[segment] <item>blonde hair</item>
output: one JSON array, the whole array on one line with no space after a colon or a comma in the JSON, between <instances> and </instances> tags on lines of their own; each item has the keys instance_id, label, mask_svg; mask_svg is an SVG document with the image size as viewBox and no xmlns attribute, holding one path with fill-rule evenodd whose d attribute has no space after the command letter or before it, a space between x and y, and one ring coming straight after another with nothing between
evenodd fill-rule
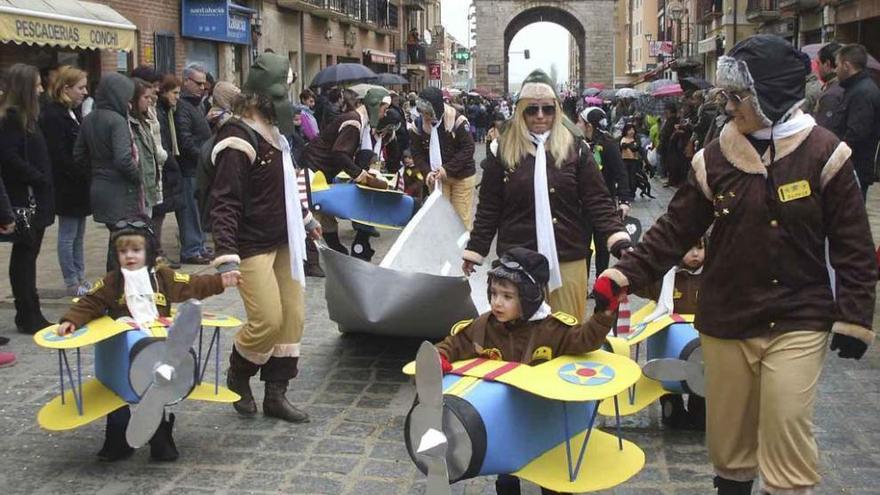
<instances>
[{"instance_id":1,"label":"blonde hair","mask_svg":"<svg viewBox=\"0 0 880 495\"><path fill-rule=\"evenodd\" d=\"M513 116L509 124L502 132L499 138L500 158L505 167L512 170L518 165L519 161L528 154L534 155L536 151L536 146L532 141L525 121L524 110L534 99L525 98L518 101L515 107ZM575 143L574 137L564 125L564 116L558 100L554 99L554 105L556 109L555 116L551 127L549 139L544 147L555 160L554 164L558 169L563 165Z\"/></svg>"},{"instance_id":2,"label":"blonde hair","mask_svg":"<svg viewBox=\"0 0 880 495\"><path fill-rule=\"evenodd\" d=\"M87 73L80 69L67 65L65 65L58 68L56 73L50 83L49 94L52 100L61 103L67 107L71 106L72 102L64 90L67 87L73 87L83 79L87 77Z\"/></svg>"}]
</instances>

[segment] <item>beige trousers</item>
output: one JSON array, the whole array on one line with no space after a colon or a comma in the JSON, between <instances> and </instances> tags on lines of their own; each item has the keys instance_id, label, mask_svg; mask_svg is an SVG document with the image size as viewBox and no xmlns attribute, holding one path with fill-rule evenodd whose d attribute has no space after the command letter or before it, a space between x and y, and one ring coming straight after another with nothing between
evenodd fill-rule
<instances>
[{"instance_id":1,"label":"beige trousers","mask_svg":"<svg viewBox=\"0 0 880 495\"><path fill-rule=\"evenodd\" d=\"M560 262L560 268L563 285L549 294L549 303L553 312L562 311L575 317L581 322L585 321L588 290L588 268L586 259L567 262Z\"/></svg>"},{"instance_id":2,"label":"beige trousers","mask_svg":"<svg viewBox=\"0 0 880 495\"><path fill-rule=\"evenodd\" d=\"M710 459L718 475L731 480L748 481L760 474L766 491L771 494L813 494L813 488L821 479L817 471L818 451L812 430L816 389L827 347L828 332L798 331L739 340L727 340L701 335L706 381L707 417L707 437Z\"/></svg>"},{"instance_id":3,"label":"beige trousers","mask_svg":"<svg viewBox=\"0 0 880 495\"><path fill-rule=\"evenodd\" d=\"M468 231L472 230L473 222L473 218L472 211L474 199L476 180L476 174L467 178L459 179L448 177L441 182L443 195L448 199L461 219Z\"/></svg>"},{"instance_id":4,"label":"beige trousers","mask_svg":"<svg viewBox=\"0 0 880 495\"><path fill-rule=\"evenodd\" d=\"M253 363L263 365L272 357L298 357L300 353L300 343L304 327L304 292L302 286L291 276L289 248L285 245L272 252L246 258L240 264L242 279L238 287L247 315L247 321L235 335L235 347L244 358Z\"/></svg>"}]
</instances>

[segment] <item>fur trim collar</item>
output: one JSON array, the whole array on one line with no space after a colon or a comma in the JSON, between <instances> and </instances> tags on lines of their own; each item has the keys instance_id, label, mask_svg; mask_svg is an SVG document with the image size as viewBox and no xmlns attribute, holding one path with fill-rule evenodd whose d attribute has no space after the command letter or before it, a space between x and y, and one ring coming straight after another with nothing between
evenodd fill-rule
<instances>
[{"instance_id":1,"label":"fur trim collar","mask_svg":"<svg viewBox=\"0 0 880 495\"><path fill-rule=\"evenodd\" d=\"M759 156L755 149L743 134L739 132L734 122L730 121L723 127L719 140L722 153L726 159L732 163L734 167L745 173L767 176L766 168L770 163L770 149L766 150L763 156ZM816 125L812 125L788 137L774 140L775 150L775 157L777 161L787 156L796 150L810 134Z\"/></svg>"}]
</instances>

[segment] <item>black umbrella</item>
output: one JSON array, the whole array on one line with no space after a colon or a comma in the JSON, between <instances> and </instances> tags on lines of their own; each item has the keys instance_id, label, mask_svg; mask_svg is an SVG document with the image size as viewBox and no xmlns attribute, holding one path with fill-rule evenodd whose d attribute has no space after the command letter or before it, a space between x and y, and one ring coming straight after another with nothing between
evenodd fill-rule
<instances>
[{"instance_id":1,"label":"black umbrella","mask_svg":"<svg viewBox=\"0 0 880 495\"><path fill-rule=\"evenodd\" d=\"M409 84L409 82L406 78L396 74L390 73L380 73L375 80L371 81L372 83L384 86L397 85L402 85Z\"/></svg>"},{"instance_id":2,"label":"black umbrella","mask_svg":"<svg viewBox=\"0 0 880 495\"><path fill-rule=\"evenodd\" d=\"M713 87L713 85L704 79L696 77L687 77L680 80L679 82L683 90L687 91L694 90L702 90L709 89Z\"/></svg>"},{"instance_id":3,"label":"black umbrella","mask_svg":"<svg viewBox=\"0 0 880 495\"><path fill-rule=\"evenodd\" d=\"M311 86L319 86L337 85L345 83L374 80L378 76L370 69L363 65L355 63L341 63L327 67L316 74L311 83Z\"/></svg>"}]
</instances>

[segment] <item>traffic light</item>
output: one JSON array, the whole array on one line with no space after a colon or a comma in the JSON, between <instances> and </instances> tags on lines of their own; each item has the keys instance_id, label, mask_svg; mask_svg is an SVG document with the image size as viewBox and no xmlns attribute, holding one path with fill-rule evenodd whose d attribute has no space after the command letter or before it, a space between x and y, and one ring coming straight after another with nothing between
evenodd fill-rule
<instances>
[{"instance_id":1,"label":"traffic light","mask_svg":"<svg viewBox=\"0 0 880 495\"><path fill-rule=\"evenodd\" d=\"M524 52L524 58L526 59L530 59L530 51L529 49L525 49Z\"/></svg>"}]
</instances>

